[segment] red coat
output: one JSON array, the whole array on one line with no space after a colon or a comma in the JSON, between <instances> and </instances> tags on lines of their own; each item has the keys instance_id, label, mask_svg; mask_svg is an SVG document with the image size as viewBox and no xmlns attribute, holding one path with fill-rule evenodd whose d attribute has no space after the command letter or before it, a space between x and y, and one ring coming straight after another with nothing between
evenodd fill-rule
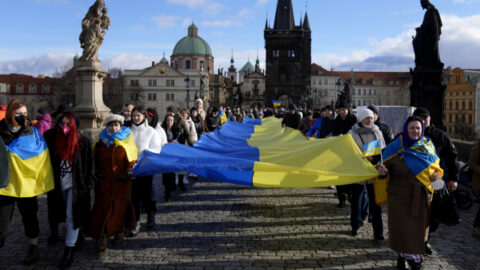
<instances>
[{"instance_id":1,"label":"red coat","mask_svg":"<svg viewBox=\"0 0 480 270\"><path fill-rule=\"evenodd\" d=\"M94 152L94 156L97 180L95 188L95 201L93 209L92 220L89 231L89 235L93 238L100 239L104 232L110 237L118 232L123 232L124 227L135 229L134 209L131 200L131 180L127 177L127 173L132 167L135 162L128 162L127 156L123 147L113 144L108 147L102 142L95 144Z\"/></svg>"}]
</instances>

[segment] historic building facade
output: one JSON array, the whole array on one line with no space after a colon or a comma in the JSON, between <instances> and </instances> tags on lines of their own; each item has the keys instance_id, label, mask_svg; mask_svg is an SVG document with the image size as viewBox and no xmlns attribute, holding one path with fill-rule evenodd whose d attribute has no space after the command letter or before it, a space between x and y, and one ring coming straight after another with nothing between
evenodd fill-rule
<instances>
[{"instance_id":1,"label":"historic building facade","mask_svg":"<svg viewBox=\"0 0 480 270\"><path fill-rule=\"evenodd\" d=\"M480 70L464 70L460 68L456 68L450 71L449 78L445 93L445 119L447 131L452 138L470 141L480 138L480 123L479 110L478 106L480 97L478 93L480 89Z\"/></svg>"},{"instance_id":2,"label":"historic building facade","mask_svg":"<svg viewBox=\"0 0 480 270\"><path fill-rule=\"evenodd\" d=\"M193 24L188 27L188 35L178 41L170 58L170 64L164 56L158 63L152 62L151 66L144 69L136 70L125 70L123 79L125 91L124 98L124 103L130 102L156 108L161 118L166 114L166 110L170 105L174 105L179 108L188 107L192 107L197 98L201 98L206 102L205 106L212 102L209 95L214 93L213 87L210 87L210 78L213 74L214 59L212 55L211 49L207 42L198 35L198 28Z\"/></svg>"},{"instance_id":3,"label":"historic building facade","mask_svg":"<svg viewBox=\"0 0 480 270\"><path fill-rule=\"evenodd\" d=\"M270 27L267 19L264 32L266 55L266 90L264 95L266 104L270 104L273 99L281 99L284 106L288 105L288 103L299 103L303 101L304 96L308 95L310 87L311 51L311 31L307 14L305 12L305 18L300 20L300 24L295 26L293 6L291 0L278 0L275 18L273 27Z\"/></svg>"}]
</instances>

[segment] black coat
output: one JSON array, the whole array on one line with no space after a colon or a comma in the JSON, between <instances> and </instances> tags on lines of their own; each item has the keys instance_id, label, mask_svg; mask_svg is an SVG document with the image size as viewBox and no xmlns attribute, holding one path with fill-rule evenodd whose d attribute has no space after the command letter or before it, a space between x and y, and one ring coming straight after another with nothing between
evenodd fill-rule
<instances>
[{"instance_id":1,"label":"black coat","mask_svg":"<svg viewBox=\"0 0 480 270\"><path fill-rule=\"evenodd\" d=\"M214 114L211 114L206 117L206 126L208 130L206 131L210 132L214 131L216 128L220 128L222 127L222 123L220 115L214 116L212 115Z\"/></svg>"},{"instance_id":2,"label":"black coat","mask_svg":"<svg viewBox=\"0 0 480 270\"><path fill-rule=\"evenodd\" d=\"M342 120L340 115L338 115L334 121L332 131L332 135L335 136L348 133L348 131L354 126L357 121L357 119L355 115L349 113L346 118Z\"/></svg>"},{"instance_id":3,"label":"black coat","mask_svg":"<svg viewBox=\"0 0 480 270\"><path fill-rule=\"evenodd\" d=\"M299 113L297 113L297 112L293 115L288 112L284 117L282 121L282 126L284 125L287 127L293 128L294 129L298 129L302 119Z\"/></svg>"},{"instance_id":4,"label":"black coat","mask_svg":"<svg viewBox=\"0 0 480 270\"><path fill-rule=\"evenodd\" d=\"M430 137L436 149L437 154L445 170L446 180L458 181L459 173L457 163L457 159L458 153L454 145L450 140L447 134L442 130L431 125L425 129L425 136Z\"/></svg>"},{"instance_id":5,"label":"black coat","mask_svg":"<svg viewBox=\"0 0 480 270\"><path fill-rule=\"evenodd\" d=\"M333 132L334 119L328 118L329 117L324 117L322 120L320 132L320 138L325 138Z\"/></svg>"},{"instance_id":6,"label":"black coat","mask_svg":"<svg viewBox=\"0 0 480 270\"><path fill-rule=\"evenodd\" d=\"M382 133L383 136L386 144L388 145L389 143L393 141L394 137L394 135L390 127L386 124L381 121L380 118L373 124L377 125Z\"/></svg>"},{"instance_id":7,"label":"black coat","mask_svg":"<svg viewBox=\"0 0 480 270\"><path fill-rule=\"evenodd\" d=\"M72 196L74 229L83 227L89 224L91 216L91 204L90 191L95 181L95 174L93 158L92 145L89 139L81 134L80 146L74 157L72 167ZM57 223L65 221L66 209L66 204L63 198L62 193L60 179L60 164L61 160L55 155L56 141L56 128L52 128L44 133L44 137L47 143L49 149L51 161L54 173L55 189L47 193L48 215L48 219L50 223Z\"/></svg>"}]
</instances>

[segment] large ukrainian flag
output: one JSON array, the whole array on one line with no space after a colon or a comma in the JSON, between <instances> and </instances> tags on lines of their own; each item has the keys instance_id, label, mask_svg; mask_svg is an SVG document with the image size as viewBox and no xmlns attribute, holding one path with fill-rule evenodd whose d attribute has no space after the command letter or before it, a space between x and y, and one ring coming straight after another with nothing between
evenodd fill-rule
<instances>
[{"instance_id":1,"label":"large ukrainian flag","mask_svg":"<svg viewBox=\"0 0 480 270\"><path fill-rule=\"evenodd\" d=\"M281 128L281 120L272 117L261 120L257 119L244 118L244 123L233 122L229 121L219 130L203 135L199 141L192 147L185 146L177 143L164 146L161 153L157 154L146 151L143 153L133 171L135 176L150 175L169 172L186 171L214 180L243 185L264 187L297 188L322 187L326 186L351 184L373 178L378 175L376 170L363 156L350 135L325 139L307 139L297 130L286 128Z\"/></svg>"},{"instance_id":2,"label":"large ukrainian flag","mask_svg":"<svg viewBox=\"0 0 480 270\"><path fill-rule=\"evenodd\" d=\"M21 136L11 142L7 147L9 159L9 182L6 187L0 189L0 195L15 197L33 197L48 192L54 188L54 184L53 171L50 160L50 155L45 141L42 136L36 128L32 128L33 133L29 135Z\"/></svg>"}]
</instances>

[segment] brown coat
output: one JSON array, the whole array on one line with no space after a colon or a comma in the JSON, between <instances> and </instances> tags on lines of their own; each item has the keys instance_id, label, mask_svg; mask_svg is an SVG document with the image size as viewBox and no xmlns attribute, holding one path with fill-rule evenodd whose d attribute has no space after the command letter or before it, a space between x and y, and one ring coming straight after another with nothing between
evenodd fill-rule
<instances>
[{"instance_id":1,"label":"brown coat","mask_svg":"<svg viewBox=\"0 0 480 270\"><path fill-rule=\"evenodd\" d=\"M89 231L89 235L93 238L100 239L105 232L109 237L118 232L122 232L124 227L132 229L135 227L134 212L133 206L131 200L131 181L127 176L128 169L132 167L135 162L129 163L124 148L118 145L112 144L108 147L102 142L95 144L94 152L94 156L97 180L95 188L95 200L92 217L92 222Z\"/></svg>"},{"instance_id":2,"label":"brown coat","mask_svg":"<svg viewBox=\"0 0 480 270\"><path fill-rule=\"evenodd\" d=\"M430 211L430 203L432 199L432 194L430 194L424 185L409 171L402 158L398 155L385 163L390 175L390 180L387 188L388 198L388 214L389 242L390 248L398 252L413 254L425 254L425 242L428 238Z\"/></svg>"},{"instance_id":3,"label":"brown coat","mask_svg":"<svg viewBox=\"0 0 480 270\"><path fill-rule=\"evenodd\" d=\"M469 166L473 171L472 188L477 191L480 191L480 143L476 143L478 144L475 144L471 151L469 159Z\"/></svg>"}]
</instances>

